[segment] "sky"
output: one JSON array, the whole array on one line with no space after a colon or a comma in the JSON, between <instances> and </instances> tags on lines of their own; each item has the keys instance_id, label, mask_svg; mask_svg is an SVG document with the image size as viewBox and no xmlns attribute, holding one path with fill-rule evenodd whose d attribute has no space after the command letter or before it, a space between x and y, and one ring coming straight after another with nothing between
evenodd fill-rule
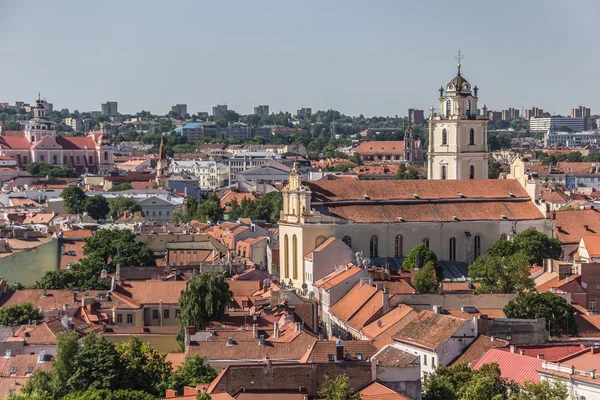
<instances>
[{"instance_id":1,"label":"sky","mask_svg":"<svg viewBox=\"0 0 600 400\"><path fill-rule=\"evenodd\" d=\"M463 53L462 75L480 89L478 101L492 109L540 107L551 113L568 114L570 109L580 104L592 108L592 114L600 114L600 57L597 18L600 13L599 0L410 1L384 0L307 0L303 1L255 0L86 1L75 0L43 1L4 0L0 2L0 102L35 101L38 91L57 109L99 110L104 101L118 101L120 113L132 113L143 110L165 115L175 103L186 103L189 112L210 111L215 104L226 104L238 113L249 114L257 104L269 104L271 112L294 111L302 107L337 110L348 115L383 116L406 116L408 107L428 110L432 104L437 108L438 89L455 76L457 50Z\"/></svg>"}]
</instances>

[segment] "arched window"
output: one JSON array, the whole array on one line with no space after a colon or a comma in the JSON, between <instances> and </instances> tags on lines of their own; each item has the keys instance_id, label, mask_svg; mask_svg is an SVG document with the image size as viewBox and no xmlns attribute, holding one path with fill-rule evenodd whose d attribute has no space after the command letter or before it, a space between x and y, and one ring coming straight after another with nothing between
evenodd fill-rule
<instances>
[{"instance_id":1,"label":"arched window","mask_svg":"<svg viewBox=\"0 0 600 400\"><path fill-rule=\"evenodd\" d=\"M478 258L480 256L481 252L481 237L478 235L477 234L474 238L473 254L473 258L474 260Z\"/></svg>"},{"instance_id":2,"label":"arched window","mask_svg":"<svg viewBox=\"0 0 600 400\"><path fill-rule=\"evenodd\" d=\"M323 243L325 242L326 238L323 236L318 236L315 242L315 248L319 246Z\"/></svg>"},{"instance_id":3,"label":"arched window","mask_svg":"<svg viewBox=\"0 0 600 400\"><path fill-rule=\"evenodd\" d=\"M441 179L443 180L447 179L446 172L446 167L447 166L443 165L441 167Z\"/></svg>"},{"instance_id":4,"label":"arched window","mask_svg":"<svg viewBox=\"0 0 600 400\"><path fill-rule=\"evenodd\" d=\"M469 168L470 174L470 178L468 179L475 179L475 168L472 164Z\"/></svg>"},{"instance_id":5,"label":"arched window","mask_svg":"<svg viewBox=\"0 0 600 400\"><path fill-rule=\"evenodd\" d=\"M108 153L106 150L104 153L104 160L108 160Z\"/></svg>"},{"instance_id":6,"label":"arched window","mask_svg":"<svg viewBox=\"0 0 600 400\"><path fill-rule=\"evenodd\" d=\"M446 116L449 117L451 113L451 101L449 100L447 100L446 105Z\"/></svg>"},{"instance_id":7,"label":"arched window","mask_svg":"<svg viewBox=\"0 0 600 400\"><path fill-rule=\"evenodd\" d=\"M470 109L471 104L469 99L467 99L465 103L465 113L468 117L470 114Z\"/></svg>"},{"instance_id":8,"label":"arched window","mask_svg":"<svg viewBox=\"0 0 600 400\"><path fill-rule=\"evenodd\" d=\"M473 128L471 128L469 132L469 144L471 145L475 145L475 133Z\"/></svg>"},{"instance_id":9,"label":"arched window","mask_svg":"<svg viewBox=\"0 0 600 400\"><path fill-rule=\"evenodd\" d=\"M293 279L298 279L298 259L297 255L298 251L297 246L297 236L294 234L292 238L292 254L293 260L292 258L293 272Z\"/></svg>"},{"instance_id":10,"label":"arched window","mask_svg":"<svg viewBox=\"0 0 600 400\"><path fill-rule=\"evenodd\" d=\"M40 161L43 162L45 161L45 159L44 155L40 155Z\"/></svg>"},{"instance_id":11,"label":"arched window","mask_svg":"<svg viewBox=\"0 0 600 400\"><path fill-rule=\"evenodd\" d=\"M377 235L373 235L370 240L370 257L378 257L378 237Z\"/></svg>"},{"instance_id":12,"label":"arched window","mask_svg":"<svg viewBox=\"0 0 600 400\"><path fill-rule=\"evenodd\" d=\"M424 246L428 249L429 249L430 243L429 238L424 238L422 242Z\"/></svg>"},{"instance_id":13,"label":"arched window","mask_svg":"<svg viewBox=\"0 0 600 400\"><path fill-rule=\"evenodd\" d=\"M350 236L346 235L347 236L344 236L342 240L348 247L352 247L352 238Z\"/></svg>"},{"instance_id":14,"label":"arched window","mask_svg":"<svg viewBox=\"0 0 600 400\"><path fill-rule=\"evenodd\" d=\"M456 260L456 240L453 236L449 241L449 260L454 261Z\"/></svg>"},{"instance_id":15,"label":"arched window","mask_svg":"<svg viewBox=\"0 0 600 400\"><path fill-rule=\"evenodd\" d=\"M502 233L500 236L500 240L507 240L507 235L506 233Z\"/></svg>"},{"instance_id":16,"label":"arched window","mask_svg":"<svg viewBox=\"0 0 600 400\"><path fill-rule=\"evenodd\" d=\"M289 243L288 236L287 233L284 237L284 275L286 279L289 278Z\"/></svg>"},{"instance_id":17,"label":"arched window","mask_svg":"<svg viewBox=\"0 0 600 400\"><path fill-rule=\"evenodd\" d=\"M444 128L442 131L442 145L447 145L448 140L447 130Z\"/></svg>"},{"instance_id":18,"label":"arched window","mask_svg":"<svg viewBox=\"0 0 600 400\"><path fill-rule=\"evenodd\" d=\"M395 239L395 257L399 257L403 256L403 236L401 235L397 235Z\"/></svg>"}]
</instances>

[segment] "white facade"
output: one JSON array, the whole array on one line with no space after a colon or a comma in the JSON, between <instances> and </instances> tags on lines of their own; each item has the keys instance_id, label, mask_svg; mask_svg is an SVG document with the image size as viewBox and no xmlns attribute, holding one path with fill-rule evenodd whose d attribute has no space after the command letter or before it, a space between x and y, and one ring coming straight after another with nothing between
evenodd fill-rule
<instances>
[{"instance_id":1,"label":"white facade","mask_svg":"<svg viewBox=\"0 0 600 400\"><path fill-rule=\"evenodd\" d=\"M548 129L544 135L544 143L545 147L577 147L584 146L591 143L596 143L600 142L600 131L574 132L554 132Z\"/></svg>"},{"instance_id":2,"label":"white facade","mask_svg":"<svg viewBox=\"0 0 600 400\"><path fill-rule=\"evenodd\" d=\"M590 371L578 371L568 365L568 362L563 365L544 361L541 368L538 372L542 381L548 381L553 382L557 379L565 385L568 391L568 400L587 400L600 399L600 381L595 369Z\"/></svg>"},{"instance_id":3,"label":"white facade","mask_svg":"<svg viewBox=\"0 0 600 400\"><path fill-rule=\"evenodd\" d=\"M487 129L488 119L477 115L478 90L476 86L472 89L468 81L461 76L459 63L457 76L448 83L445 90L440 88L439 107L439 114L430 116L429 133L428 179L488 179L488 162Z\"/></svg>"},{"instance_id":4,"label":"white facade","mask_svg":"<svg viewBox=\"0 0 600 400\"><path fill-rule=\"evenodd\" d=\"M554 130L559 129L562 127L566 127L571 129L575 131L583 131L585 128L585 123L584 118L579 118L563 117L554 116L548 117L531 118L529 122L530 124L530 132L545 132L549 130Z\"/></svg>"},{"instance_id":5,"label":"white facade","mask_svg":"<svg viewBox=\"0 0 600 400\"><path fill-rule=\"evenodd\" d=\"M198 179L200 188L217 189L226 185L229 175L228 168L225 164L214 161L188 160L181 160L179 161L172 161L170 164L170 173L174 175L187 176Z\"/></svg>"}]
</instances>

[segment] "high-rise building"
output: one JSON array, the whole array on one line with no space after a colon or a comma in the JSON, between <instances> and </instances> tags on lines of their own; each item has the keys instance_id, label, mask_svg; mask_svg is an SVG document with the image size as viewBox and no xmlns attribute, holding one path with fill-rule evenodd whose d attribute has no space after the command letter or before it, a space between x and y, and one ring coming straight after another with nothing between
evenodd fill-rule
<instances>
[{"instance_id":1,"label":"high-rise building","mask_svg":"<svg viewBox=\"0 0 600 400\"><path fill-rule=\"evenodd\" d=\"M424 123L425 119L424 118L424 112L423 110L413 109L409 109L408 112L408 116L409 122L416 125L420 125Z\"/></svg>"},{"instance_id":2,"label":"high-rise building","mask_svg":"<svg viewBox=\"0 0 600 400\"><path fill-rule=\"evenodd\" d=\"M574 118L558 116L550 116L552 117L540 118L532 118L530 121L530 131L533 132L548 132L546 131L558 132L567 128L576 132L580 132L584 130L584 118Z\"/></svg>"},{"instance_id":3,"label":"high-rise building","mask_svg":"<svg viewBox=\"0 0 600 400\"><path fill-rule=\"evenodd\" d=\"M524 110L524 116L525 120L530 120L533 118L538 118L542 116L544 112L543 109L535 107L531 107L531 108Z\"/></svg>"},{"instance_id":4,"label":"high-rise building","mask_svg":"<svg viewBox=\"0 0 600 400\"><path fill-rule=\"evenodd\" d=\"M571 117L574 118L583 118L584 120L584 130L589 130L591 125L590 122L591 113L591 109L583 106L579 106L577 107L572 109L571 112Z\"/></svg>"},{"instance_id":5,"label":"high-rise building","mask_svg":"<svg viewBox=\"0 0 600 400\"><path fill-rule=\"evenodd\" d=\"M502 120L507 121L511 121L515 119L519 118L519 110L511 107L506 110L502 110Z\"/></svg>"},{"instance_id":6,"label":"high-rise building","mask_svg":"<svg viewBox=\"0 0 600 400\"><path fill-rule=\"evenodd\" d=\"M487 114L488 120L494 122L502 120L502 112L498 111L488 111Z\"/></svg>"},{"instance_id":7,"label":"high-rise building","mask_svg":"<svg viewBox=\"0 0 600 400\"><path fill-rule=\"evenodd\" d=\"M178 116L183 119L186 116L187 112L187 104L176 104L176 105L171 107L171 111L177 113Z\"/></svg>"},{"instance_id":8,"label":"high-rise building","mask_svg":"<svg viewBox=\"0 0 600 400\"><path fill-rule=\"evenodd\" d=\"M80 118L65 118L64 121L66 125L70 127L73 131L78 132L82 130L83 126L82 119Z\"/></svg>"},{"instance_id":9,"label":"high-rise building","mask_svg":"<svg viewBox=\"0 0 600 400\"><path fill-rule=\"evenodd\" d=\"M257 115L264 116L268 116L269 114L269 105L260 105L256 107L254 107L254 114Z\"/></svg>"},{"instance_id":10,"label":"high-rise building","mask_svg":"<svg viewBox=\"0 0 600 400\"><path fill-rule=\"evenodd\" d=\"M101 104L101 113L104 115L109 115L111 116L118 115L118 104L115 100L114 102L108 102Z\"/></svg>"},{"instance_id":11,"label":"high-rise building","mask_svg":"<svg viewBox=\"0 0 600 400\"><path fill-rule=\"evenodd\" d=\"M461 74L460 54L457 74L446 86L439 89L440 94L439 101L440 107L438 115L433 115L433 108L430 112L432 116L429 121L429 138L428 179L488 179L488 157L487 133L488 117L477 114L478 89L476 85L473 89L470 84Z\"/></svg>"},{"instance_id":12,"label":"high-rise building","mask_svg":"<svg viewBox=\"0 0 600 400\"><path fill-rule=\"evenodd\" d=\"M219 117L223 116L227 113L228 109L228 106L226 105L219 105L212 107L212 113L214 117Z\"/></svg>"},{"instance_id":13,"label":"high-rise building","mask_svg":"<svg viewBox=\"0 0 600 400\"><path fill-rule=\"evenodd\" d=\"M312 112L311 108L302 107L301 109L297 110L297 118L302 120L310 118Z\"/></svg>"}]
</instances>

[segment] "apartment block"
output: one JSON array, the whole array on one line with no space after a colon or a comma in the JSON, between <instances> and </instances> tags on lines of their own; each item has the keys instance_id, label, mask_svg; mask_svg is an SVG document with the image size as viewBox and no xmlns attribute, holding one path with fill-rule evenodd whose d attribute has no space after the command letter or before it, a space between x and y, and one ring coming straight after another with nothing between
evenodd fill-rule
<instances>
[{"instance_id":1,"label":"apartment block","mask_svg":"<svg viewBox=\"0 0 600 400\"><path fill-rule=\"evenodd\" d=\"M186 116L187 112L187 104L177 104L171 107L171 111L177 113L178 116L183 119Z\"/></svg>"},{"instance_id":2,"label":"apartment block","mask_svg":"<svg viewBox=\"0 0 600 400\"><path fill-rule=\"evenodd\" d=\"M410 123L413 124L418 125L423 124L425 120L424 117L424 112L423 110L413 109L409 109L408 112L408 118Z\"/></svg>"},{"instance_id":3,"label":"apartment block","mask_svg":"<svg viewBox=\"0 0 600 400\"><path fill-rule=\"evenodd\" d=\"M102 115L118 115L118 103L115 101L111 102L108 102L101 104L101 111Z\"/></svg>"},{"instance_id":4,"label":"apartment block","mask_svg":"<svg viewBox=\"0 0 600 400\"><path fill-rule=\"evenodd\" d=\"M257 115L264 116L268 116L269 114L269 105L259 105L256 107L254 107L254 114Z\"/></svg>"},{"instance_id":5,"label":"apartment block","mask_svg":"<svg viewBox=\"0 0 600 400\"><path fill-rule=\"evenodd\" d=\"M584 130L589 130L591 126L590 125L591 109L583 106L579 106L577 107L572 109L571 112L571 118L583 118L584 120Z\"/></svg>"},{"instance_id":6,"label":"apartment block","mask_svg":"<svg viewBox=\"0 0 600 400\"><path fill-rule=\"evenodd\" d=\"M212 108L212 113L214 117L219 117L223 116L227 113L228 109L228 106L226 105L217 105L213 107Z\"/></svg>"},{"instance_id":7,"label":"apartment block","mask_svg":"<svg viewBox=\"0 0 600 400\"><path fill-rule=\"evenodd\" d=\"M550 116L552 117L540 118L532 118L530 121L530 131L533 132L560 131L567 128L577 132L580 132L584 130L585 124L584 118L576 118L557 116Z\"/></svg>"},{"instance_id":8,"label":"apartment block","mask_svg":"<svg viewBox=\"0 0 600 400\"><path fill-rule=\"evenodd\" d=\"M535 107L531 107L531 108L524 110L524 118L529 121L533 118L538 118L542 116L544 112L543 109Z\"/></svg>"}]
</instances>

